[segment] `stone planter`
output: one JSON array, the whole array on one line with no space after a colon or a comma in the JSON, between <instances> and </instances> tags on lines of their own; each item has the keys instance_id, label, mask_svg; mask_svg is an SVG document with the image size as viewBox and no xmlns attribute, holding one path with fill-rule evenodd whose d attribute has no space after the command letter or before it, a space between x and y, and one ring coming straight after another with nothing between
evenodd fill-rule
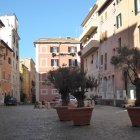
<instances>
[{"instance_id":1,"label":"stone planter","mask_svg":"<svg viewBox=\"0 0 140 140\"><path fill-rule=\"evenodd\" d=\"M71 117L73 121L74 126L75 125L80 125L78 126L85 125L89 125L91 120L92 113L93 107L82 107L80 108L69 108L69 109L71 113Z\"/></svg>"},{"instance_id":2,"label":"stone planter","mask_svg":"<svg viewBox=\"0 0 140 140\"><path fill-rule=\"evenodd\" d=\"M68 106L56 106L55 108L56 110L60 121L70 121L71 120L71 116L70 112L68 108Z\"/></svg>"},{"instance_id":3,"label":"stone planter","mask_svg":"<svg viewBox=\"0 0 140 140\"><path fill-rule=\"evenodd\" d=\"M130 118L132 125L132 126L137 127L135 126L140 126L140 107L127 107L128 114Z\"/></svg>"}]
</instances>

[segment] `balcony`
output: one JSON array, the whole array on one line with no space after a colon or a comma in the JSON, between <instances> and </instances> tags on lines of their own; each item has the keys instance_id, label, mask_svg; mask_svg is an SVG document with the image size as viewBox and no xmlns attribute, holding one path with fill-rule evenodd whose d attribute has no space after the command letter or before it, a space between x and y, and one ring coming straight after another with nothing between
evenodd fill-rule
<instances>
[{"instance_id":1,"label":"balcony","mask_svg":"<svg viewBox=\"0 0 140 140\"><path fill-rule=\"evenodd\" d=\"M83 58L96 51L99 47L99 42L96 40L93 40L89 41L89 43L82 49L81 53L81 57L83 57Z\"/></svg>"},{"instance_id":2,"label":"balcony","mask_svg":"<svg viewBox=\"0 0 140 140\"><path fill-rule=\"evenodd\" d=\"M80 35L79 40L83 42L87 40L87 38L88 38L95 32L96 34L97 26L97 20L94 19L92 20L91 21L84 30L82 34Z\"/></svg>"}]
</instances>

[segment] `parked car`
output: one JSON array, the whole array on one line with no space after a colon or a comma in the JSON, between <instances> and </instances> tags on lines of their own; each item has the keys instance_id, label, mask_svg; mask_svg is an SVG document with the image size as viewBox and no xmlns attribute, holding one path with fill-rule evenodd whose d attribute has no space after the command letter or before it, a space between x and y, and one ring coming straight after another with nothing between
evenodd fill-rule
<instances>
[{"instance_id":1,"label":"parked car","mask_svg":"<svg viewBox=\"0 0 140 140\"><path fill-rule=\"evenodd\" d=\"M77 99L72 95L68 96L70 97L70 103L78 104L77 103ZM62 102L61 95L60 98L57 100L60 104Z\"/></svg>"},{"instance_id":2,"label":"parked car","mask_svg":"<svg viewBox=\"0 0 140 140\"><path fill-rule=\"evenodd\" d=\"M15 97L11 96L10 97L9 95L5 97L4 102L6 106L11 105L17 105L17 99Z\"/></svg>"}]
</instances>

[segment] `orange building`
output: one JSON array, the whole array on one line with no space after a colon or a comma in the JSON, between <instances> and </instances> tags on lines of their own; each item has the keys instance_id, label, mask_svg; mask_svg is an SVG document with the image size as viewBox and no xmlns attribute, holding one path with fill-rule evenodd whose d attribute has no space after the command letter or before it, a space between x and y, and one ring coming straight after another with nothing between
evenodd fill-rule
<instances>
[{"instance_id":1,"label":"orange building","mask_svg":"<svg viewBox=\"0 0 140 140\"><path fill-rule=\"evenodd\" d=\"M36 69L37 73L36 78L36 100L39 101L45 100L50 101L54 99L56 95L57 96L58 96L58 92L57 89L56 89L50 85L47 85L45 82L46 77L47 79L47 73L51 70L57 69L58 67L67 66L67 67L76 66L80 64L80 56L79 58L78 53L80 50L80 43L76 38L72 38L68 37L66 38L42 38L35 41L34 43L36 50Z\"/></svg>"},{"instance_id":2,"label":"orange building","mask_svg":"<svg viewBox=\"0 0 140 140\"><path fill-rule=\"evenodd\" d=\"M11 48L2 40L0 40L0 53L1 51L0 56L1 54L0 61L0 104L3 104L4 102L4 96L8 95L12 95L11 89L12 85L11 80L12 64L12 53L13 55L12 51L13 52Z\"/></svg>"}]
</instances>

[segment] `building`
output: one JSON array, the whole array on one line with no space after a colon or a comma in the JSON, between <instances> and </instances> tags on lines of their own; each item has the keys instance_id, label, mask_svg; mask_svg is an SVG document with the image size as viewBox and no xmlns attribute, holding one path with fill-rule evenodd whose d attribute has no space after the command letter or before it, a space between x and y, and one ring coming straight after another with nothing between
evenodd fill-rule
<instances>
[{"instance_id":1,"label":"building","mask_svg":"<svg viewBox=\"0 0 140 140\"><path fill-rule=\"evenodd\" d=\"M4 97L7 95L12 95L12 82L11 80L12 76L11 78L12 74L12 58L13 52L11 48L2 40L0 38L0 105L3 104L4 104Z\"/></svg>"},{"instance_id":2,"label":"building","mask_svg":"<svg viewBox=\"0 0 140 140\"><path fill-rule=\"evenodd\" d=\"M29 71L27 67L20 61L19 60L20 64L19 62L20 70L20 96L21 102L28 102L29 100Z\"/></svg>"},{"instance_id":3,"label":"building","mask_svg":"<svg viewBox=\"0 0 140 140\"><path fill-rule=\"evenodd\" d=\"M13 52L12 59L12 73L11 77L12 83L11 81L12 85L12 91L11 91L13 96L17 98L18 101L20 101L20 87L19 82L20 84L19 79L19 38L20 40L18 33L18 20L15 14L9 14L5 15L0 15L0 20L2 21L5 26L5 27L1 29L0 34L0 38L3 39L6 44L11 48Z\"/></svg>"},{"instance_id":4,"label":"building","mask_svg":"<svg viewBox=\"0 0 140 140\"><path fill-rule=\"evenodd\" d=\"M81 25L83 29L83 31L80 36L79 39L79 40L81 43L83 48L81 49L81 53L82 67L86 73L88 75L86 76L91 76L97 79L95 80L98 80L99 76L99 58L100 54L99 47L100 46L99 39L99 33L97 9L98 8L97 4L95 4L90 11L84 20ZM87 92L87 96L94 96L99 94L98 92L98 88L94 88L94 90Z\"/></svg>"},{"instance_id":5,"label":"building","mask_svg":"<svg viewBox=\"0 0 140 140\"><path fill-rule=\"evenodd\" d=\"M124 70L117 69L117 68L111 65L110 61L112 56L117 54L116 49L119 47L127 46L128 47L136 47L140 48L140 1L138 0L97 0L96 2L82 24L83 29L83 33L80 35L79 39L83 45L83 49L81 50L84 63L83 62L85 71L88 71L88 74L92 74L96 73L96 69L99 74L99 83L98 90L97 94L102 97L102 101L103 100L109 104L117 105L119 101L120 102L127 98L132 100L135 99L135 94L133 86L129 80L126 81L124 75ZM95 55L91 55L98 51L99 57L99 66L97 70L93 65L91 69L92 62L96 61ZM96 34L98 38L91 42ZM100 44L96 46L95 42L98 43ZM98 46L98 48L94 49Z\"/></svg>"},{"instance_id":6,"label":"building","mask_svg":"<svg viewBox=\"0 0 140 140\"><path fill-rule=\"evenodd\" d=\"M50 70L54 70L60 67L66 66L67 67L71 67L75 66L80 65L80 56L79 58L78 53L80 50L80 42L75 38L68 37L66 38L42 38L35 41L34 43L36 50L36 69L37 73L36 82L36 97L37 101L40 101L45 100L50 101L54 99L56 95L57 97L58 95L58 91L54 87L50 85L45 83L45 81L47 78L47 74Z\"/></svg>"},{"instance_id":7,"label":"building","mask_svg":"<svg viewBox=\"0 0 140 140\"><path fill-rule=\"evenodd\" d=\"M27 89L28 87L27 100L28 102L33 103L35 102L35 93L36 95L35 91L35 87L36 73L35 63L32 58L21 58L19 59L20 63L21 64L27 67L28 69L28 74L29 72L28 79L28 86Z\"/></svg>"}]
</instances>

